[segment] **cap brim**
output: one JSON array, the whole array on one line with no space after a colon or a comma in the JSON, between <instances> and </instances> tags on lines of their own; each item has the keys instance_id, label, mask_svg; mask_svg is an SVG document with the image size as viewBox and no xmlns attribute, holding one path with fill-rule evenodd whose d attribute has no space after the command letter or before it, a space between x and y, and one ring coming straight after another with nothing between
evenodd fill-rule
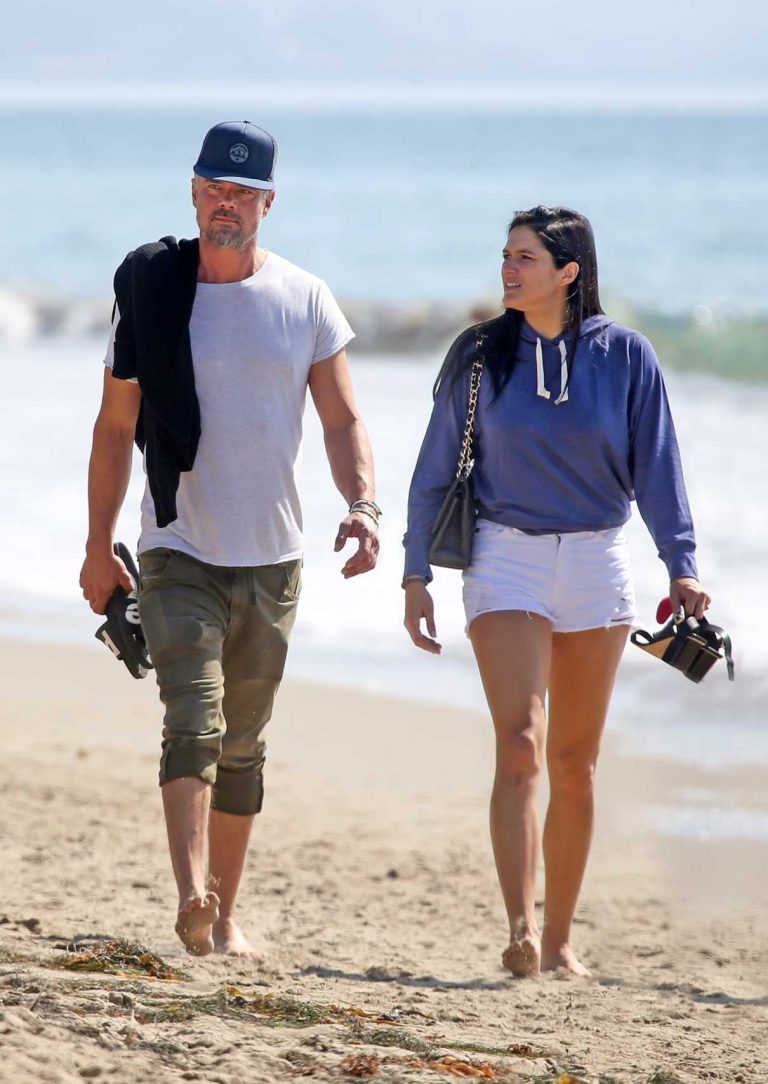
<instances>
[{"instance_id":1,"label":"cap brim","mask_svg":"<svg viewBox=\"0 0 768 1084\"><path fill-rule=\"evenodd\" d=\"M265 191L272 191L276 188L273 181L259 179L246 177L221 174L216 171L193 167L194 173L202 178L237 184L242 186Z\"/></svg>"}]
</instances>

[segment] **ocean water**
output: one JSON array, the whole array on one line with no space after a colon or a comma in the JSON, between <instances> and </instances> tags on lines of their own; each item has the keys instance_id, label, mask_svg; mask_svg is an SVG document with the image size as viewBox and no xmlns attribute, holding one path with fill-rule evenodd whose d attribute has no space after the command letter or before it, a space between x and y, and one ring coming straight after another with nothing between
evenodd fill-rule
<instances>
[{"instance_id":1,"label":"ocean water","mask_svg":"<svg viewBox=\"0 0 768 1084\"><path fill-rule=\"evenodd\" d=\"M628 753L715 768L730 764L768 765L768 643L763 630L768 597L765 556L768 533L765 474L768 457L768 388L672 371L667 378L697 525L701 573L714 599L710 616L732 633L738 680L731 685L720 662L700 687L628 645L614 697L609 727ZM429 412L431 383L440 358L361 357L351 354L358 397L376 450L379 500L383 508L381 561L375 573L347 582L339 575L343 557L332 552L333 540L345 507L331 480L313 407L307 407L303 471L306 555L302 601L289 659L288 675L440 704L484 710L483 694L463 628L459 574L437 569L433 592L443 656L436 659L413 648L402 626L401 569L407 486ZM0 552L0 635L29 639L44 651L60 641L105 650L93 637L98 621L82 600L77 583L87 525L86 475L92 425L100 395L103 343L89 339L37 339L5 344L4 423L0 430L0 485L4 507ZM699 839L720 835L768 839L768 809L687 801L682 795L677 803L653 813L647 829ZM638 516L627 525L633 554L640 624L653 629L656 604L666 590L666 573ZM138 459L116 536L134 547L137 537L143 476Z\"/></svg>"},{"instance_id":2,"label":"ocean water","mask_svg":"<svg viewBox=\"0 0 768 1084\"><path fill-rule=\"evenodd\" d=\"M264 244L327 279L343 299L412 304L498 298L498 266L506 225L515 210L539 203L572 205L590 216L596 230L604 294L635 307L670 313L696 311L705 319L766 312L764 256L768 244L768 114L695 115L509 112L502 109L413 107L312 109L251 100L230 107L274 132L279 145L277 202L264 228ZM210 109L103 107L16 109L0 101L0 226L4 255L0 286L23 283L48 297L109 299L112 270L125 252L142 242L165 234L188 235L195 230L188 181L205 130L222 117L220 104Z\"/></svg>"},{"instance_id":3,"label":"ocean water","mask_svg":"<svg viewBox=\"0 0 768 1084\"><path fill-rule=\"evenodd\" d=\"M667 379L697 526L701 574L713 595L712 618L732 631L738 682L730 684L720 663L700 687L629 646L614 711L615 724L638 751L706 763L759 760L768 766L768 641L762 632L768 596L765 556L768 516L765 498L765 467L768 462L768 390L674 371ZM303 465L306 559L302 603L290 661L293 674L440 702L482 707L482 695L463 629L459 574L437 569L435 585L438 632L445 651L439 660L413 649L402 627L402 546L407 488L431 405L431 385L440 358L359 357L351 354L356 390L376 452L379 500L383 508L381 563L375 573L347 582L340 576L342 558L331 549L344 506L331 481L318 423L311 404L307 409ZM0 538L0 632L46 640L91 643L96 621L81 599L77 582L87 527L86 476L92 426L100 395L103 344L89 338L16 342L8 346L9 365L4 379L5 421L0 433L0 487L4 496L4 529ZM665 570L640 519L635 515L627 527L634 558L640 624L653 628L656 605L666 588ZM137 456L132 480L117 535L133 547L137 538L143 477Z\"/></svg>"},{"instance_id":4,"label":"ocean water","mask_svg":"<svg viewBox=\"0 0 768 1084\"><path fill-rule=\"evenodd\" d=\"M730 685L720 663L700 687L629 646L614 699L611 725L629 751L706 765L768 762L768 642L763 631L768 594L765 560L768 531L768 386L729 377L759 374L768 319L763 267L768 238L768 118L764 116L527 115L477 110L300 111L255 105L246 113L275 132L280 144L278 201L264 228L264 244L326 278L338 296L355 304L417 313L497 296L498 260L506 223L515 209L539 202L567 202L590 214L596 229L607 309L621 320L629 307L647 309L655 340L677 361L669 329L685 321L690 358L714 349L710 375L670 368L668 382L697 526L701 572L713 596L712 618L733 633L738 681ZM163 111L121 109L0 110L0 224L5 256L0 282L0 325L4 418L0 433L0 484L4 510L0 549L0 633L47 643L65 640L93 646L96 620L82 601L77 583L86 529L85 479L92 427L100 395L103 335L50 334L50 313L91 306L108 317L111 274L125 251L154 236L195 232L187 191L190 171L203 130L220 118L198 107ZM443 656L436 660L413 649L402 627L401 550L407 486L426 420L439 353L359 355L352 350L355 383L374 445L383 518L381 567L372 575L345 583L331 545L344 507L330 480L316 418L308 407L304 467L306 549L305 586L289 664L292 675L480 709L484 701L463 629L459 575L438 570L434 591ZM628 527L635 562L640 624L652 628L657 600L666 590L665 572L638 517ZM131 546L137 538L141 472L137 463L118 533ZM664 830L708 834L717 811L682 808ZM764 813L718 822L735 835L768 835ZM740 374L740 360L749 353L750 367Z\"/></svg>"}]
</instances>

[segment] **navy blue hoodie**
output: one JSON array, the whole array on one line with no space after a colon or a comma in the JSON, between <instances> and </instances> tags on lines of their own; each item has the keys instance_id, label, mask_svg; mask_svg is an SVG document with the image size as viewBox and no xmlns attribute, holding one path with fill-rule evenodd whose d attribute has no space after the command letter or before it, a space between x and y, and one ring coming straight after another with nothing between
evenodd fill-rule
<instances>
[{"instance_id":1,"label":"navy blue hoodie","mask_svg":"<svg viewBox=\"0 0 768 1084\"><path fill-rule=\"evenodd\" d=\"M629 519L634 498L671 578L697 575L694 530L687 499L677 443L663 379L655 352L645 337L600 315L583 322L572 360L568 335L548 341L523 322L519 353L509 381L496 399L488 372L482 377L475 429L474 487L480 517L534 534L597 531L620 526ZM455 473L467 409L469 371L461 380L441 384L413 477L409 495L405 574L431 577L428 556L432 524Z\"/></svg>"}]
</instances>

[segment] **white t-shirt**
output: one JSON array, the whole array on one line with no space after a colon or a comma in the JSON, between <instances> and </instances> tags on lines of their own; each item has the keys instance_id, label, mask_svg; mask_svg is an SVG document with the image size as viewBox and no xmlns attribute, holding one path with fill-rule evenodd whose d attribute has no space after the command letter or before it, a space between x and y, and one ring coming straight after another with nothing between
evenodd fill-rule
<instances>
[{"instance_id":1,"label":"white t-shirt","mask_svg":"<svg viewBox=\"0 0 768 1084\"><path fill-rule=\"evenodd\" d=\"M192 471L181 473L177 499L178 518L164 528L158 528L148 482L142 502L140 552L159 546L172 547L213 565L252 566L284 562L302 554L302 516L297 484L301 455L303 413L310 366L340 351L355 336L326 283L271 252L260 269L247 280L221 284L198 283L189 327L195 382L201 417L201 436ZM116 318L105 359L107 366L113 366Z\"/></svg>"}]
</instances>

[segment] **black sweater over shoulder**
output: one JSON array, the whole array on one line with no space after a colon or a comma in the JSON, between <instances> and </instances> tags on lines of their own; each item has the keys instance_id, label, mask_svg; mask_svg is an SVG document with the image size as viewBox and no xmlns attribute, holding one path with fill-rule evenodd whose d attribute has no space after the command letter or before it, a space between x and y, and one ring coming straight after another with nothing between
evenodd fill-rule
<instances>
[{"instance_id":1,"label":"black sweater over shoulder","mask_svg":"<svg viewBox=\"0 0 768 1084\"><path fill-rule=\"evenodd\" d=\"M189 323L196 290L199 249L199 240L180 240L168 236L140 247L128 254L115 273L114 290L120 317L116 330L113 375L119 379L137 379L142 392L142 401L135 434L136 443L145 455L145 465L158 526L165 527L177 518L176 497L181 472L192 470L200 436L200 412L195 386L189 330Z\"/></svg>"}]
</instances>

